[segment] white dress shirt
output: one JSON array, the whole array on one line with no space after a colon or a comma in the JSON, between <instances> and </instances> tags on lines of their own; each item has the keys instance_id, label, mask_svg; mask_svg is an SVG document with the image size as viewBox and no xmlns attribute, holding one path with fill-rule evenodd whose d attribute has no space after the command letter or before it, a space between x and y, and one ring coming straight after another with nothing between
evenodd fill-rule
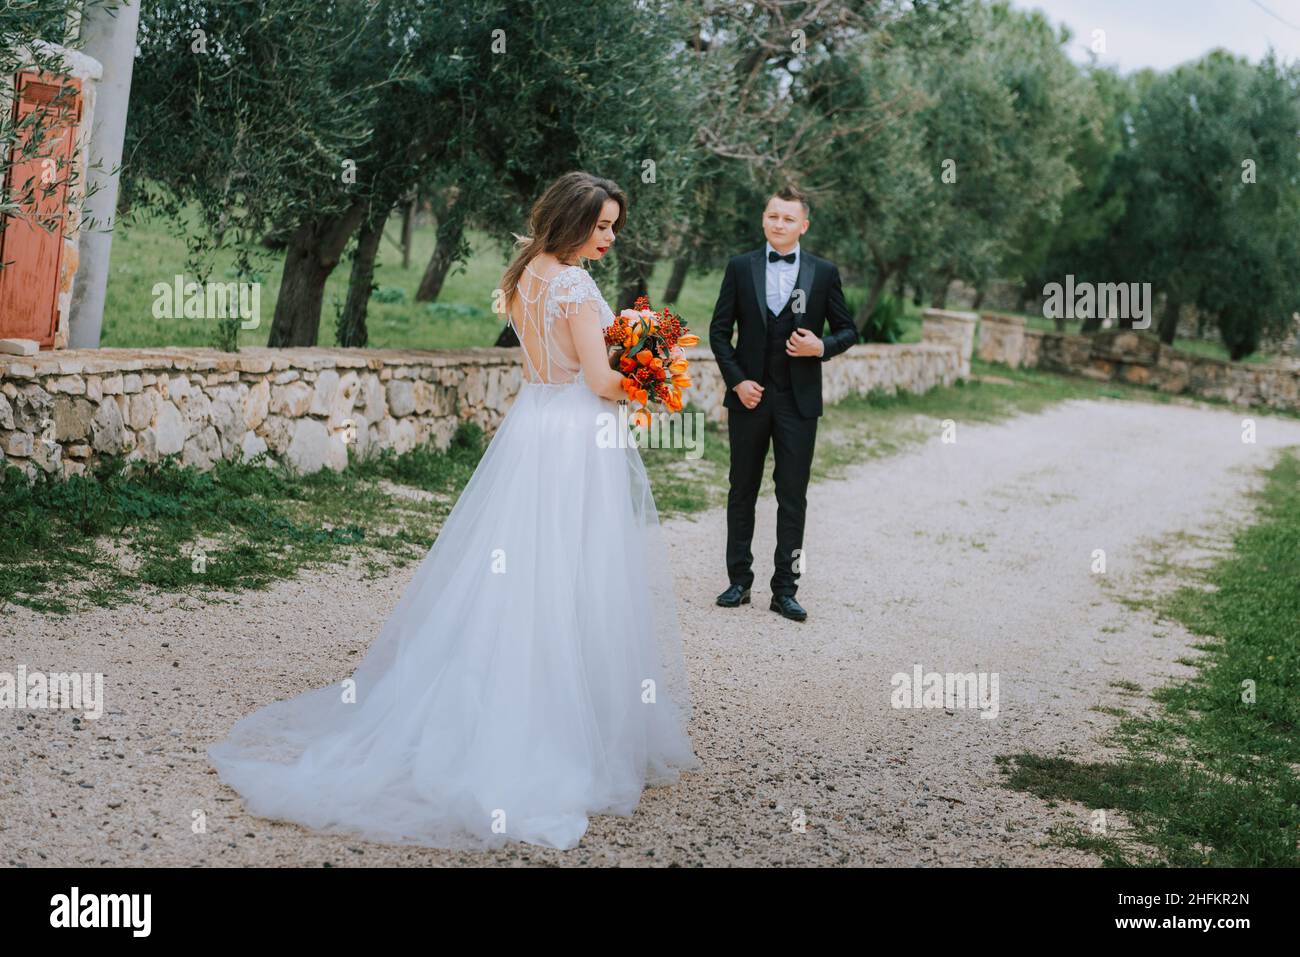
<instances>
[{"instance_id":1,"label":"white dress shirt","mask_svg":"<svg viewBox=\"0 0 1300 957\"><path fill-rule=\"evenodd\" d=\"M767 241L764 254L766 265L766 301L773 314L779 315L791 296L797 280L800 263L800 248L798 244L794 247L795 263L790 263L779 260L775 262L768 261L768 256L775 251L771 244Z\"/></svg>"}]
</instances>

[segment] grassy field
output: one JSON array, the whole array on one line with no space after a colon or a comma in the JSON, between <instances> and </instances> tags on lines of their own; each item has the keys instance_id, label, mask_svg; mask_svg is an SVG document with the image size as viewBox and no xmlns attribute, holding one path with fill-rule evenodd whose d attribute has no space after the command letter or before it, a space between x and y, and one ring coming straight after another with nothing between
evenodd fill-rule
<instances>
[{"instance_id":1,"label":"grassy field","mask_svg":"<svg viewBox=\"0 0 1300 957\"><path fill-rule=\"evenodd\" d=\"M492 311L492 292L498 286L507 261L503 248L482 232L470 235L474 255L449 275L438 303L416 303L414 297L435 242L432 228L415 229L410 269L402 269L398 222L392 221L381 246L368 318L369 346L377 348L449 349L492 345L503 325ZM120 227L114 238L111 275L108 287L102 345L114 347L210 346L215 332L212 321L189 319L158 319L153 316L153 284L172 281L181 272L189 282L197 276L185 268L188 253L182 231L164 222L146 222ZM705 332L720 280L720 273L697 272L689 277L678 304L653 302L657 305L675 305L695 331ZM261 327L239 332L240 346L265 346L279 288L281 265L278 255L265 259L261 280ZM346 258L327 281L319 338L320 345L333 345L335 320L346 298L350 263ZM235 278L232 254L218 256L210 278L225 281ZM662 292L671 266L667 263L655 271L651 293ZM613 298L612 276L598 268L593 272L609 299Z\"/></svg>"},{"instance_id":2,"label":"grassy field","mask_svg":"<svg viewBox=\"0 0 1300 957\"><path fill-rule=\"evenodd\" d=\"M8 601L51 613L70 613L88 605L114 606L147 589L194 592L258 588L294 575L298 569L360 557L371 575L424 556L483 452L484 436L465 426L447 451L423 447L409 453L351 462L346 470L298 477L279 467L221 462L209 473L179 466L174 458L124 471L119 462L107 462L94 474L55 481L43 475L31 487L15 468L0 478L0 611ZM999 371L995 377L919 394L857 396L827 407L819 428L813 479L839 476L848 465L891 453L934 436L942 419L980 423L1036 410L1067 398L1108 396L1168 402L1156 393L1029 371ZM729 453L726 429L708 425L699 459L688 459L682 449L642 449L662 516L686 516L725 504ZM770 473L760 494L770 494ZM976 362L977 375L990 370Z\"/></svg>"},{"instance_id":3,"label":"grassy field","mask_svg":"<svg viewBox=\"0 0 1300 957\"><path fill-rule=\"evenodd\" d=\"M368 320L371 347L382 348L448 349L492 345L502 326L491 310L492 296L506 265L506 252L485 233L470 234L473 255L449 276L438 303L417 303L413 298L434 245L434 230L427 226L415 229L410 269L402 269L399 222L391 220L380 250ZM171 281L180 272L188 282L197 277L185 268L187 257L184 230L164 221L148 221L119 227L114 240L102 343L112 347L211 346L215 332L212 322L192 319L158 319L153 316L153 284ZM694 330L705 335L721 279L720 271L692 270L677 303L659 301L672 265L660 262L650 284L652 304L673 306ZM261 327L239 332L240 346L265 346L280 284L280 256L271 254L262 264ZM333 345L336 316L346 298L350 263L345 258L327 282L319 339L320 345ZM900 342L921 340L921 308L907 301ZM1227 359L1220 343L1200 340L1178 340L1177 347L1197 354ZM218 255L210 279L233 280L233 254ZM613 277L596 266L595 275L609 299L613 300ZM1038 315L1026 315L1029 327L1054 331L1054 323ZM850 288L845 291L852 302L860 301L863 291ZM1258 353L1245 361L1265 361L1267 357ZM1077 331L1078 323L1069 324L1070 331Z\"/></svg>"},{"instance_id":4,"label":"grassy field","mask_svg":"<svg viewBox=\"0 0 1300 957\"><path fill-rule=\"evenodd\" d=\"M125 470L120 459L104 462L94 473L57 481L43 474L30 487L22 472L9 466L0 479L0 612L8 601L45 612L66 614L88 605L115 607L145 589L201 593L206 590L261 588L300 569L363 554L372 573L422 557L482 454L482 436L475 428L465 426L445 452L423 447L399 457L390 454L353 462L340 474L328 470L296 477L281 466L263 467L264 457L245 463L220 462L207 473L179 465L175 456ZM417 497L395 497L386 490L391 481L429 494Z\"/></svg>"},{"instance_id":5,"label":"grassy field","mask_svg":"<svg viewBox=\"0 0 1300 957\"><path fill-rule=\"evenodd\" d=\"M1110 866L1158 863L1174 866L1253 867L1295 867L1300 864L1300 727L1300 587L1300 458L1291 452L1272 469L1258 503L1258 522L1236 535L1233 553L1206 571L1180 570L1193 583L1158 603L1158 611L1204 637L1195 677L1155 691L1163 710L1155 717L1124 715L1116 735L1125 757L1111 763L1085 763L1024 753L1004 760L1009 784L1048 799L1070 799L1095 810L1123 812L1131 831L1060 834L1060 840L1097 851Z\"/></svg>"}]
</instances>

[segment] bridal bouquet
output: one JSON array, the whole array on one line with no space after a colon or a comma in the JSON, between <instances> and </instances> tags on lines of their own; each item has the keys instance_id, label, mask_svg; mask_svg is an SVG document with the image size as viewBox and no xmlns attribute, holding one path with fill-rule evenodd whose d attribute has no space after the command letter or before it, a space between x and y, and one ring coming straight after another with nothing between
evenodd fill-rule
<instances>
[{"instance_id":1,"label":"bridal bouquet","mask_svg":"<svg viewBox=\"0 0 1300 957\"><path fill-rule=\"evenodd\" d=\"M650 309L648 300L645 296L637 298L633 309L623 310L605 332L605 340L610 349L611 367L623 373L622 387L630 402L641 407L630 417L634 425L649 425L648 407L653 404L662 405L675 413L683 408L682 390L692 386L683 347L698 345L699 338L682 325L680 317L666 309L655 311Z\"/></svg>"}]
</instances>

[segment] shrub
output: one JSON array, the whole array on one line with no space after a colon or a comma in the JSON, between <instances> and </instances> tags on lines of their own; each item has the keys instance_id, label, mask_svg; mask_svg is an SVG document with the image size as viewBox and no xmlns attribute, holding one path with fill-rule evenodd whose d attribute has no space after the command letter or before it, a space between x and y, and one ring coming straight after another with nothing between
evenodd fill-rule
<instances>
[{"instance_id":1,"label":"shrub","mask_svg":"<svg viewBox=\"0 0 1300 957\"><path fill-rule=\"evenodd\" d=\"M862 341L894 343L900 341L904 331L905 304L903 300L885 292L881 297L863 329Z\"/></svg>"}]
</instances>

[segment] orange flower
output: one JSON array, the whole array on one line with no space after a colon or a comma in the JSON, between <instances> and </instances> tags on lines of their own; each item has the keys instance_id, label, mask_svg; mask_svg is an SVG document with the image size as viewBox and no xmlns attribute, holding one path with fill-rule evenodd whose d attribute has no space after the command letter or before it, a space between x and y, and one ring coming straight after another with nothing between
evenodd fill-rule
<instances>
[{"instance_id":1,"label":"orange flower","mask_svg":"<svg viewBox=\"0 0 1300 957\"><path fill-rule=\"evenodd\" d=\"M677 374L685 373L688 369L689 363L686 359L678 359L669 364L669 369L672 373Z\"/></svg>"},{"instance_id":2,"label":"orange flower","mask_svg":"<svg viewBox=\"0 0 1300 957\"><path fill-rule=\"evenodd\" d=\"M635 356L637 362L644 366L649 365L654 359L653 353L648 349L642 349Z\"/></svg>"},{"instance_id":3,"label":"orange flower","mask_svg":"<svg viewBox=\"0 0 1300 957\"><path fill-rule=\"evenodd\" d=\"M644 406L646 403L648 398L648 394L646 390L642 388L636 388L634 395L635 401Z\"/></svg>"},{"instance_id":4,"label":"orange flower","mask_svg":"<svg viewBox=\"0 0 1300 957\"><path fill-rule=\"evenodd\" d=\"M673 385L683 389L692 387L692 383L690 377L686 375L674 375L672 378Z\"/></svg>"},{"instance_id":5,"label":"orange flower","mask_svg":"<svg viewBox=\"0 0 1300 957\"><path fill-rule=\"evenodd\" d=\"M697 345L700 340L698 336L692 333L688 333L687 335L683 335L677 340L677 344L681 346L686 347Z\"/></svg>"},{"instance_id":6,"label":"orange flower","mask_svg":"<svg viewBox=\"0 0 1300 957\"><path fill-rule=\"evenodd\" d=\"M670 390L666 402L666 403L671 412L680 412L683 406L681 393L676 390Z\"/></svg>"},{"instance_id":7,"label":"orange flower","mask_svg":"<svg viewBox=\"0 0 1300 957\"><path fill-rule=\"evenodd\" d=\"M650 415L644 410L639 410L631 414L629 420L634 427L650 427Z\"/></svg>"}]
</instances>

